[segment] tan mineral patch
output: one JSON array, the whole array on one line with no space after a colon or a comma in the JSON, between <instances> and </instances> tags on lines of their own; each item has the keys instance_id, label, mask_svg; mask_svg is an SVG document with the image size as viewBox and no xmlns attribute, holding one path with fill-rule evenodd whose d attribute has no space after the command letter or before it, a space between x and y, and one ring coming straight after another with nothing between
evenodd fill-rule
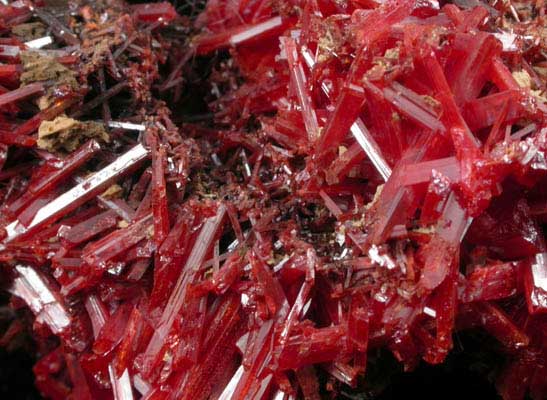
<instances>
[{"instance_id":1,"label":"tan mineral patch","mask_svg":"<svg viewBox=\"0 0 547 400\"><path fill-rule=\"evenodd\" d=\"M120 220L117 225L118 227L124 229L122 228L127 228L129 225L129 223L124 220Z\"/></svg>"},{"instance_id":2,"label":"tan mineral patch","mask_svg":"<svg viewBox=\"0 0 547 400\"><path fill-rule=\"evenodd\" d=\"M434 226L427 226L423 227L418 227L413 229L412 231L418 233L431 235L435 233L436 231L436 227Z\"/></svg>"},{"instance_id":3,"label":"tan mineral patch","mask_svg":"<svg viewBox=\"0 0 547 400\"><path fill-rule=\"evenodd\" d=\"M54 90L63 86L67 87L71 90L76 91L80 88L76 78L76 73L58 62L57 60L52 57L45 56L36 52L28 51L23 51L20 56L23 66L23 72L20 79L22 85L27 85L34 82L50 82L52 84L44 96L40 97L37 104L41 110L50 107L54 101Z\"/></svg>"},{"instance_id":4,"label":"tan mineral patch","mask_svg":"<svg viewBox=\"0 0 547 400\"><path fill-rule=\"evenodd\" d=\"M530 93L539 101L543 103L547 103L547 99L546 92L544 92L540 90L531 90Z\"/></svg>"},{"instance_id":5,"label":"tan mineral patch","mask_svg":"<svg viewBox=\"0 0 547 400\"><path fill-rule=\"evenodd\" d=\"M64 130L70 129L74 127L80 122L76 120L71 118L61 116L52 121L43 121L39 128L39 137L44 138L51 135L54 135Z\"/></svg>"},{"instance_id":6,"label":"tan mineral patch","mask_svg":"<svg viewBox=\"0 0 547 400\"><path fill-rule=\"evenodd\" d=\"M46 35L47 29L43 23L39 22L34 22L30 23L26 23L13 26L11 30L13 34L23 41L29 41L43 37Z\"/></svg>"},{"instance_id":7,"label":"tan mineral patch","mask_svg":"<svg viewBox=\"0 0 547 400\"><path fill-rule=\"evenodd\" d=\"M528 72L524 70L516 71L512 72L512 74L519 86L530 91L530 94L536 98L536 100L546 104L547 100L544 92L541 90L533 90L533 82L531 77Z\"/></svg>"},{"instance_id":8,"label":"tan mineral patch","mask_svg":"<svg viewBox=\"0 0 547 400\"><path fill-rule=\"evenodd\" d=\"M532 80L530 76L527 71L523 70L519 70L521 71L516 71L512 72L513 77L520 87L530 89L532 86Z\"/></svg>"},{"instance_id":9,"label":"tan mineral patch","mask_svg":"<svg viewBox=\"0 0 547 400\"><path fill-rule=\"evenodd\" d=\"M115 185L112 185L106 190L101 194L102 197L108 199L116 199L121 197L123 193L123 191L122 187L117 184L113 184Z\"/></svg>"},{"instance_id":10,"label":"tan mineral patch","mask_svg":"<svg viewBox=\"0 0 547 400\"><path fill-rule=\"evenodd\" d=\"M369 210L376 204L380 197L384 187L384 184L377 186L374 196L371 202L366 205L365 204L365 209L368 210Z\"/></svg>"},{"instance_id":11,"label":"tan mineral patch","mask_svg":"<svg viewBox=\"0 0 547 400\"><path fill-rule=\"evenodd\" d=\"M433 108L436 109L440 108L441 104L434 98L428 95L421 96L425 102L426 103Z\"/></svg>"},{"instance_id":12,"label":"tan mineral patch","mask_svg":"<svg viewBox=\"0 0 547 400\"><path fill-rule=\"evenodd\" d=\"M67 68L52 57L46 56L36 52L28 51L23 51L20 56L23 66L23 72L21 75L21 83L24 85L39 81L53 81L58 85L64 84L69 86L74 89L78 89L78 83L75 77L76 76L75 72Z\"/></svg>"},{"instance_id":13,"label":"tan mineral patch","mask_svg":"<svg viewBox=\"0 0 547 400\"><path fill-rule=\"evenodd\" d=\"M386 50L384 56L384 57L389 59L398 60L400 55L400 49L397 47L393 48L391 48Z\"/></svg>"},{"instance_id":14,"label":"tan mineral patch","mask_svg":"<svg viewBox=\"0 0 547 400\"><path fill-rule=\"evenodd\" d=\"M95 139L101 142L109 142L109 137L102 124L95 122L83 122L64 116L60 116L51 121L43 121L40 126L38 132L38 146L43 149L53 152L71 152L75 150L85 142L90 139Z\"/></svg>"},{"instance_id":15,"label":"tan mineral patch","mask_svg":"<svg viewBox=\"0 0 547 400\"><path fill-rule=\"evenodd\" d=\"M534 66L533 68L540 78L541 79L546 81L547 83L547 67Z\"/></svg>"}]
</instances>

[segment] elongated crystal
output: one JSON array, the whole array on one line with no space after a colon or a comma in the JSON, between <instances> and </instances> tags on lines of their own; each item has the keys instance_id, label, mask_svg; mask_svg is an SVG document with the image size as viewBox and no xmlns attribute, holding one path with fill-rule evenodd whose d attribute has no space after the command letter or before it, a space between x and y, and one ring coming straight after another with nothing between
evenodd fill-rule
<instances>
[{"instance_id":1,"label":"elongated crystal","mask_svg":"<svg viewBox=\"0 0 547 400\"><path fill-rule=\"evenodd\" d=\"M432 110L430 110L424 100L407 88L395 82L389 87L384 88L383 93L386 99L394 105L402 114L424 127L435 131L444 132L446 129L444 125L440 122ZM373 87L369 82L368 86Z\"/></svg>"},{"instance_id":2,"label":"elongated crystal","mask_svg":"<svg viewBox=\"0 0 547 400\"><path fill-rule=\"evenodd\" d=\"M290 338L280 357L279 361L281 369L294 369L320 362L332 361L344 354L345 348L343 340L346 333L346 328L342 326L334 326L326 328L314 329L313 328L306 330L301 334Z\"/></svg>"},{"instance_id":3,"label":"elongated crystal","mask_svg":"<svg viewBox=\"0 0 547 400\"><path fill-rule=\"evenodd\" d=\"M32 200L42 195L46 192L50 190L73 173L76 169L80 167L92 157L100 150L100 146L97 142L92 140L70 155L61 162L59 167L42 177L38 180L30 183L27 192L8 207L8 212L14 214L19 211ZM49 166L45 166L46 172Z\"/></svg>"},{"instance_id":4,"label":"elongated crystal","mask_svg":"<svg viewBox=\"0 0 547 400\"><path fill-rule=\"evenodd\" d=\"M150 234L153 223L153 218L151 214L148 215L139 220L134 222L126 228L117 230L85 247L81 258L89 265L98 268L104 268L108 261L126 251L131 247L139 242Z\"/></svg>"},{"instance_id":5,"label":"elongated crystal","mask_svg":"<svg viewBox=\"0 0 547 400\"><path fill-rule=\"evenodd\" d=\"M299 101L304 122L308 135L309 140L313 141L317 139L319 131L319 127L315 109L312 103L311 95L309 90L306 76L304 72L303 66L299 59L298 49L295 41L291 38L281 38L281 44L288 61L290 74L292 83L295 88L297 97ZM332 125L332 130L336 125Z\"/></svg>"},{"instance_id":6,"label":"elongated crystal","mask_svg":"<svg viewBox=\"0 0 547 400\"><path fill-rule=\"evenodd\" d=\"M197 54L205 54L215 50L227 47L253 42L273 36L282 32L288 27L288 21L284 20L281 16L277 16L270 19L248 26L243 26L235 27L227 31L211 35L204 35L196 38L194 43Z\"/></svg>"},{"instance_id":7,"label":"elongated crystal","mask_svg":"<svg viewBox=\"0 0 547 400\"><path fill-rule=\"evenodd\" d=\"M335 108L331 117L323 131L316 150L318 155L320 155L329 149L335 149L349 132L350 128L361 112L361 108L364 102L364 90L358 86L351 84L343 87L337 100Z\"/></svg>"},{"instance_id":8,"label":"elongated crystal","mask_svg":"<svg viewBox=\"0 0 547 400\"><path fill-rule=\"evenodd\" d=\"M23 227L16 221L6 227L7 235L6 241L10 241L21 235L26 234L35 229L49 222L51 222L70 212L102 190L104 190L111 181L127 171L148 156L148 152L142 145L138 145L117 159L111 164L104 168L70 190L40 209L27 227Z\"/></svg>"},{"instance_id":9,"label":"elongated crystal","mask_svg":"<svg viewBox=\"0 0 547 400\"><path fill-rule=\"evenodd\" d=\"M363 121L358 117L351 126L350 130L353 135L378 171L381 176L384 180L388 179L392 172L391 168L383 156L378 145L366 127ZM308 48L303 48L302 51L303 57L309 68L312 68L315 64L314 59ZM330 98L330 88L326 85L322 85L321 87L326 96Z\"/></svg>"},{"instance_id":10,"label":"elongated crystal","mask_svg":"<svg viewBox=\"0 0 547 400\"><path fill-rule=\"evenodd\" d=\"M460 179L460 165L458 161L455 157L448 157L446 158L423 162L404 166L403 181L405 185L412 185L427 182L431 179L433 171L440 173L449 179L453 182L458 182Z\"/></svg>"},{"instance_id":11,"label":"elongated crystal","mask_svg":"<svg viewBox=\"0 0 547 400\"><path fill-rule=\"evenodd\" d=\"M436 234L428 245L430 251L426 259L420 282L427 289L433 289L439 285L448 276L451 266L455 263L455 258L459 252L459 246L471 222L471 221L453 193L448 199L436 229Z\"/></svg>"},{"instance_id":12,"label":"elongated crystal","mask_svg":"<svg viewBox=\"0 0 547 400\"><path fill-rule=\"evenodd\" d=\"M24 99L27 97L39 94L44 91L44 84L39 82L30 84L0 95L0 107L13 102Z\"/></svg>"},{"instance_id":13,"label":"elongated crystal","mask_svg":"<svg viewBox=\"0 0 547 400\"><path fill-rule=\"evenodd\" d=\"M154 140L151 145L155 147L152 152L152 207L154 218L154 239L158 248L168 235L170 226L167 201L166 187L164 173L164 166L166 162L165 148L161 144L158 148L157 142Z\"/></svg>"},{"instance_id":14,"label":"elongated crystal","mask_svg":"<svg viewBox=\"0 0 547 400\"><path fill-rule=\"evenodd\" d=\"M80 43L79 38L66 26L57 19L58 18L48 11L41 8L35 8L34 11L39 18L51 28L52 34L69 45L76 45Z\"/></svg>"},{"instance_id":15,"label":"elongated crystal","mask_svg":"<svg viewBox=\"0 0 547 400\"><path fill-rule=\"evenodd\" d=\"M23 299L36 316L38 321L42 322L48 325L55 334L63 333L69 326L71 321L71 317L57 292L52 289L49 284L40 273L30 266L19 265L15 268L19 275L14 281L12 292Z\"/></svg>"},{"instance_id":16,"label":"elongated crystal","mask_svg":"<svg viewBox=\"0 0 547 400\"><path fill-rule=\"evenodd\" d=\"M517 271L519 263L510 263L496 264L489 266L479 267L472 272L467 278L463 294L461 299L466 302L495 300L510 297L517 293Z\"/></svg>"},{"instance_id":17,"label":"elongated crystal","mask_svg":"<svg viewBox=\"0 0 547 400\"><path fill-rule=\"evenodd\" d=\"M118 377L112 366L109 366L109 372L114 398L116 400L133 400L132 387L130 377L128 370L124 370L124 372Z\"/></svg>"},{"instance_id":18,"label":"elongated crystal","mask_svg":"<svg viewBox=\"0 0 547 400\"><path fill-rule=\"evenodd\" d=\"M495 38L488 34L482 32L477 34L460 34L456 35L454 46L462 55L449 67L447 73L447 78L450 83L456 103L461 105L466 102L477 98L486 81L486 73L489 67L490 60L499 54L500 50L499 42Z\"/></svg>"},{"instance_id":19,"label":"elongated crystal","mask_svg":"<svg viewBox=\"0 0 547 400\"><path fill-rule=\"evenodd\" d=\"M225 207L219 204L216 216L210 218L205 221L199 235L183 269L183 272L178 279L172 292L165 308L162 313L158 326L147 347L145 353L146 364L145 369L146 375L150 374L158 361L157 359L164 344L164 341L171 329L176 318L179 314L184 304L189 284L197 273L212 243L212 241L224 218Z\"/></svg>"}]
</instances>

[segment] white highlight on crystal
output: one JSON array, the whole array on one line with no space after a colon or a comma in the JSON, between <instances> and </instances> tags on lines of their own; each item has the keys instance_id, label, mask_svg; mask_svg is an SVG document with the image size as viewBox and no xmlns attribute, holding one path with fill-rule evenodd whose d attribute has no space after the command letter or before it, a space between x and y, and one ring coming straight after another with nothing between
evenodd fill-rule
<instances>
[{"instance_id":1,"label":"white highlight on crystal","mask_svg":"<svg viewBox=\"0 0 547 400\"><path fill-rule=\"evenodd\" d=\"M220 166L222 166L222 163L220 159L216 153L213 153L211 156L212 159L215 165L219 167Z\"/></svg>"},{"instance_id":2,"label":"white highlight on crystal","mask_svg":"<svg viewBox=\"0 0 547 400\"><path fill-rule=\"evenodd\" d=\"M53 43L53 38L50 36L45 36L40 38L25 42L26 47L30 49L40 49L44 47Z\"/></svg>"},{"instance_id":3,"label":"white highlight on crystal","mask_svg":"<svg viewBox=\"0 0 547 400\"><path fill-rule=\"evenodd\" d=\"M276 264L273 268L274 273L276 273L280 271L290 258L287 256L285 256L280 262Z\"/></svg>"},{"instance_id":4,"label":"white highlight on crystal","mask_svg":"<svg viewBox=\"0 0 547 400\"><path fill-rule=\"evenodd\" d=\"M241 158L243 162L245 174L247 178L251 177L252 174L250 166L247 159L246 154L244 150L242 150L241 153Z\"/></svg>"},{"instance_id":5,"label":"white highlight on crystal","mask_svg":"<svg viewBox=\"0 0 547 400\"><path fill-rule=\"evenodd\" d=\"M503 32L492 33L502 44L502 49L506 52L516 51L520 48L517 45L517 40L534 40L534 37L530 35L519 35L512 32L503 31Z\"/></svg>"},{"instance_id":6,"label":"white highlight on crystal","mask_svg":"<svg viewBox=\"0 0 547 400\"><path fill-rule=\"evenodd\" d=\"M229 252L231 252L236 249L239 244L239 243L238 239L236 239L228 245L227 250Z\"/></svg>"},{"instance_id":7,"label":"white highlight on crystal","mask_svg":"<svg viewBox=\"0 0 547 400\"><path fill-rule=\"evenodd\" d=\"M285 164L283 165L283 169L288 175L292 175L293 173L291 169Z\"/></svg>"},{"instance_id":8,"label":"white highlight on crystal","mask_svg":"<svg viewBox=\"0 0 547 400\"><path fill-rule=\"evenodd\" d=\"M137 374L133 376L133 384L136 390L143 396L145 396L151 389L150 385L145 381L142 378L139 374Z\"/></svg>"},{"instance_id":9,"label":"white highlight on crystal","mask_svg":"<svg viewBox=\"0 0 547 400\"><path fill-rule=\"evenodd\" d=\"M376 245L372 245L368 252L368 254L371 260L372 260L378 264L383 267L386 267L391 270L395 268L396 266L392 259L387 255L380 255L380 250Z\"/></svg>"},{"instance_id":10,"label":"white highlight on crystal","mask_svg":"<svg viewBox=\"0 0 547 400\"><path fill-rule=\"evenodd\" d=\"M243 375L244 371L244 367L241 365L237 370L224 390L220 395L218 400L229 400L233 397L234 391L235 390Z\"/></svg>"},{"instance_id":11,"label":"white highlight on crystal","mask_svg":"<svg viewBox=\"0 0 547 400\"><path fill-rule=\"evenodd\" d=\"M113 162L101 170L84 180L76 186L58 197L40 209L31 222L26 228L16 220L6 227L7 237L5 242L9 242L30 229L47 220L80 198L82 198L106 183L112 178L123 172L148 156L149 152L142 144L139 144L119 157Z\"/></svg>"},{"instance_id":12,"label":"white highlight on crystal","mask_svg":"<svg viewBox=\"0 0 547 400\"><path fill-rule=\"evenodd\" d=\"M432 318L436 318L436 311L430 307L424 306L423 310L424 314L425 314L432 317Z\"/></svg>"},{"instance_id":13,"label":"white highlight on crystal","mask_svg":"<svg viewBox=\"0 0 547 400\"><path fill-rule=\"evenodd\" d=\"M132 386L128 370L126 368L120 377L117 377L112 362L108 367L112 388L115 400L133 400Z\"/></svg>"},{"instance_id":14,"label":"white highlight on crystal","mask_svg":"<svg viewBox=\"0 0 547 400\"><path fill-rule=\"evenodd\" d=\"M32 266L17 265L15 269L19 273L18 277L14 279L13 286L11 290L15 295L22 298L36 316L38 321L47 324L54 334L62 332L70 323L70 317L64 305L57 300L45 281Z\"/></svg>"},{"instance_id":15,"label":"white highlight on crystal","mask_svg":"<svg viewBox=\"0 0 547 400\"><path fill-rule=\"evenodd\" d=\"M109 121L107 125L111 128L117 128L122 129L139 131L141 132L146 130L146 129L145 125L141 124L136 124L127 122L113 121Z\"/></svg>"},{"instance_id":16,"label":"white highlight on crystal","mask_svg":"<svg viewBox=\"0 0 547 400\"><path fill-rule=\"evenodd\" d=\"M93 333L95 339L97 338L100 331L106 322L107 315L105 315L99 304L100 301L96 295L90 295L84 300L84 305L89 316L91 321Z\"/></svg>"},{"instance_id":17,"label":"white highlight on crystal","mask_svg":"<svg viewBox=\"0 0 547 400\"><path fill-rule=\"evenodd\" d=\"M515 42L517 38L517 35L513 33L506 32L503 32L499 33L495 33L493 34L502 44L503 51L516 51L517 49Z\"/></svg>"},{"instance_id":18,"label":"white highlight on crystal","mask_svg":"<svg viewBox=\"0 0 547 400\"><path fill-rule=\"evenodd\" d=\"M1 53L4 57L15 57L19 55L21 51L21 50L18 46L6 45L0 45Z\"/></svg>"},{"instance_id":19,"label":"white highlight on crystal","mask_svg":"<svg viewBox=\"0 0 547 400\"><path fill-rule=\"evenodd\" d=\"M234 35L230 39L230 45L236 45L247 40L259 35L266 31L276 28L282 25L282 17L278 16L258 24L253 27L242 32Z\"/></svg>"},{"instance_id":20,"label":"white highlight on crystal","mask_svg":"<svg viewBox=\"0 0 547 400\"><path fill-rule=\"evenodd\" d=\"M311 52L307 47L303 46L302 49L302 53L304 60L308 66L310 68L312 68L314 66L315 62L315 60Z\"/></svg>"},{"instance_id":21,"label":"white highlight on crystal","mask_svg":"<svg viewBox=\"0 0 547 400\"><path fill-rule=\"evenodd\" d=\"M378 147L377 143L375 143L361 118L357 118L350 128L350 130L373 164L384 180L387 181L391 174L392 170L383 157ZM303 47L302 50L303 57L309 68L313 68L315 61L308 48ZM328 86L325 82L323 82L322 89L326 96L330 98L330 90Z\"/></svg>"},{"instance_id":22,"label":"white highlight on crystal","mask_svg":"<svg viewBox=\"0 0 547 400\"><path fill-rule=\"evenodd\" d=\"M357 141L361 146L377 170L385 181L387 181L392 173L391 169L385 160L381 155L376 143L369 141L365 135L367 129L362 120L359 117L352 125L350 129L352 133Z\"/></svg>"},{"instance_id":23,"label":"white highlight on crystal","mask_svg":"<svg viewBox=\"0 0 547 400\"><path fill-rule=\"evenodd\" d=\"M238 339L236 343L236 346L242 355L245 351L247 346L249 336L249 332L247 332Z\"/></svg>"},{"instance_id":24,"label":"white highlight on crystal","mask_svg":"<svg viewBox=\"0 0 547 400\"><path fill-rule=\"evenodd\" d=\"M295 397L282 391L278 389L273 398L273 400L294 400L295 398Z\"/></svg>"},{"instance_id":25,"label":"white highlight on crystal","mask_svg":"<svg viewBox=\"0 0 547 400\"><path fill-rule=\"evenodd\" d=\"M535 286L547 292L547 253L538 253L535 257L535 261L532 265L532 274L534 286Z\"/></svg>"}]
</instances>

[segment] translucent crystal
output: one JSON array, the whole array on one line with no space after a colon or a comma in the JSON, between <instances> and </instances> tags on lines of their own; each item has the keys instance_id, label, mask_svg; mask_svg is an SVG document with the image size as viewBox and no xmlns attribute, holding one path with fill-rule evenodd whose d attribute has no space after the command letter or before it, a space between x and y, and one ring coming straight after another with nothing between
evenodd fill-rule
<instances>
[{"instance_id":1,"label":"translucent crystal","mask_svg":"<svg viewBox=\"0 0 547 400\"><path fill-rule=\"evenodd\" d=\"M111 181L148 156L148 152L142 145L138 145L114 161L114 162L93 175L40 209L36 214L29 225L25 229L16 221L6 227L7 235L7 241L10 241L21 235L26 234L31 231L66 214L105 188Z\"/></svg>"},{"instance_id":2,"label":"translucent crystal","mask_svg":"<svg viewBox=\"0 0 547 400\"><path fill-rule=\"evenodd\" d=\"M71 322L71 318L66 307L62 302L60 296L52 289L47 281L33 267L21 265L17 265L16 269L19 275L14 281L12 292L23 299L36 316L38 321L47 324L54 333L58 334L67 329Z\"/></svg>"}]
</instances>

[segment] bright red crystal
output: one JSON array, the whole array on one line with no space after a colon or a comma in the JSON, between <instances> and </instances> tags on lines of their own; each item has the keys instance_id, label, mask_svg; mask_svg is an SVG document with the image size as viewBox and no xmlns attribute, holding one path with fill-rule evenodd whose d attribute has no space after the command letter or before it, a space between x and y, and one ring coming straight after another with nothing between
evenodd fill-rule
<instances>
[{"instance_id":1,"label":"bright red crystal","mask_svg":"<svg viewBox=\"0 0 547 400\"><path fill-rule=\"evenodd\" d=\"M119 1L75 2L63 12L39 2L15 1L0 10L0 152L0 261L14 316L0 336L0 345L10 348L22 330L32 331L39 357L34 368L37 390L50 399L178 400L315 399L372 390L382 348L409 371L421 363L442 364L465 331L480 331L503 362L488 367L503 400L547 399L547 251L544 231L547 220L547 91L543 2L447 2L401 0L235 1L209 0L202 11L199 2L161 2L129 5Z\"/></svg>"}]
</instances>

